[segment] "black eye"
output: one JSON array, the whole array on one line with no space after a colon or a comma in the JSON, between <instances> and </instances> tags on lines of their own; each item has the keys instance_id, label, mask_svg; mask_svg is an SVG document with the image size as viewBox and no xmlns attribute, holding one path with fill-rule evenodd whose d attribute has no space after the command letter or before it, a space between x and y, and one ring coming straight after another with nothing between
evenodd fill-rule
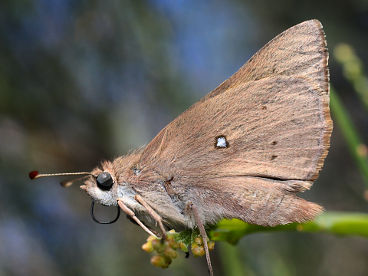
<instances>
[{"instance_id":1,"label":"black eye","mask_svg":"<svg viewBox=\"0 0 368 276\"><path fill-rule=\"evenodd\" d=\"M103 172L99 174L96 179L97 185L100 189L106 191L106 190L110 190L113 185L113 180L111 176L108 172Z\"/></svg>"}]
</instances>

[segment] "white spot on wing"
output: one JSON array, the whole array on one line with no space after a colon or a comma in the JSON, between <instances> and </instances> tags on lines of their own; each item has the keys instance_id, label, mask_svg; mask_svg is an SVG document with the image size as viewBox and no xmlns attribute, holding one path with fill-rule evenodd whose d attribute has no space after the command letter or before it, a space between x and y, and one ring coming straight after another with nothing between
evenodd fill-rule
<instances>
[{"instance_id":1,"label":"white spot on wing","mask_svg":"<svg viewBox=\"0 0 368 276\"><path fill-rule=\"evenodd\" d=\"M221 137L217 137L216 147L222 148L226 148L228 144L227 143L226 138L223 136L219 136Z\"/></svg>"},{"instance_id":2,"label":"white spot on wing","mask_svg":"<svg viewBox=\"0 0 368 276\"><path fill-rule=\"evenodd\" d=\"M134 174L138 176L141 172L142 171L137 168L133 168L133 170Z\"/></svg>"}]
</instances>

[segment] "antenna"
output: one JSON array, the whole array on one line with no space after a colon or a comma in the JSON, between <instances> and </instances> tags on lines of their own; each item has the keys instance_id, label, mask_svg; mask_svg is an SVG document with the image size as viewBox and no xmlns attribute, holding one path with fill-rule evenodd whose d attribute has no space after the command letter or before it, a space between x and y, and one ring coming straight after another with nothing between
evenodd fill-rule
<instances>
[{"instance_id":1,"label":"antenna","mask_svg":"<svg viewBox=\"0 0 368 276\"><path fill-rule=\"evenodd\" d=\"M59 173L55 173L41 174L37 171L31 171L29 174L29 176L31 180L44 177L63 176L67 176L84 175L93 175L89 172L77 172ZM66 181L61 182L60 184L64 187L68 187L72 185L72 183L81 178L77 178L77 179Z\"/></svg>"}]
</instances>

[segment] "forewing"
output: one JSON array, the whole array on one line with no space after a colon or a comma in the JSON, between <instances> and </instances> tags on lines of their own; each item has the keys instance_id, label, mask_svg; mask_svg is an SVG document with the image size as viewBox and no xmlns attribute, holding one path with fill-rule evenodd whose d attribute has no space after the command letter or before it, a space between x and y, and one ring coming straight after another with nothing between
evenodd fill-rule
<instances>
[{"instance_id":1,"label":"forewing","mask_svg":"<svg viewBox=\"0 0 368 276\"><path fill-rule=\"evenodd\" d=\"M142 156L142 163L155 164L162 170L173 168L186 171L198 168L212 173L265 175L285 179L300 179L311 180L315 179L327 153L332 126L329 111L329 93L327 60L328 58L322 26L316 19L304 22L285 31L272 40L250 59L241 69L212 92L190 108L162 130L148 146ZM230 147L224 149L218 149L214 147L216 136L225 135Z\"/></svg>"},{"instance_id":2,"label":"forewing","mask_svg":"<svg viewBox=\"0 0 368 276\"><path fill-rule=\"evenodd\" d=\"M293 192L307 188L317 176L327 154L332 126L329 110L329 91L327 62L328 56L322 27L317 19L301 23L287 30L272 40L249 60L240 70L205 97L182 114L167 126L148 144L141 157L142 179L146 172L153 172L166 180L173 179L180 186L190 185L189 188L211 187L219 192L231 189L231 184L224 179L231 176L239 187L239 180L246 189L250 182L244 177L277 181L300 181L299 189L294 189ZM196 179L200 175L201 183L192 183L189 179Z\"/></svg>"}]
</instances>

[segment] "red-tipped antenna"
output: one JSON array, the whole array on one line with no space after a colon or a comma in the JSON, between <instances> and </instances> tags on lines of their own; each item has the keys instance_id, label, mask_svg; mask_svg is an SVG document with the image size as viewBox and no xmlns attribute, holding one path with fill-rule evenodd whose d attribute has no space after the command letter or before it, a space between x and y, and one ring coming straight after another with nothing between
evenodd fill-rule
<instances>
[{"instance_id":1,"label":"red-tipped antenna","mask_svg":"<svg viewBox=\"0 0 368 276\"><path fill-rule=\"evenodd\" d=\"M30 179L35 179L43 177L63 176L67 176L84 175L93 175L89 172L80 172L62 173L57 173L43 174L39 174L39 172L37 171L31 171L29 174ZM66 181L61 182L61 185L65 187L69 187L74 181L79 179L78 177L77 179Z\"/></svg>"},{"instance_id":2,"label":"red-tipped antenna","mask_svg":"<svg viewBox=\"0 0 368 276\"><path fill-rule=\"evenodd\" d=\"M29 177L32 179L34 179L44 177L60 176L64 176L81 175L91 175L91 173L89 172L79 172L63 173L59 173L43 174L39 174L38 171L32 171L29 173Z\"/></svg>"},{"instance_id":3,"label":"red-tipped antenna","mask_svg":"<svg viewBox=\"0 0 368 276\"><path fill-rule=\"evenodd\" d=\"M39 173L37 172L39 171L31 171L29 174L30 179L35 179Z\"/></svg>"}]
</instances>

